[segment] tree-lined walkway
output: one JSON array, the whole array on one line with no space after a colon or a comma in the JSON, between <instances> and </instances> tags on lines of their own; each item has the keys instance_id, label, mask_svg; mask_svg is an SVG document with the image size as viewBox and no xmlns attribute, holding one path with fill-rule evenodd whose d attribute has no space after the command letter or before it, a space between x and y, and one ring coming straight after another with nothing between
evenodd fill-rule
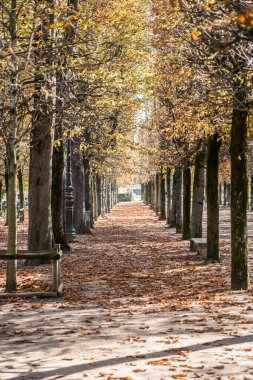
<instances>
[{"instance_id":1,"label":"tree-lined walkway","mask_svg":"<svg viewBox=\"0 0 253 380\"><path fill-rule=\"evenodd\" d=\"M64 298L60 300L29 300L1 301L1 354L0 371L2 379L97 379L182 379L186 378L219 379L253 379L253 316L252 293L230 292L228 246L225 241L221 241L223 262L219 264L205 265L197 255L189 252L189 242L180 242L180 237L158 220L146 205L139 203L117 205L107 220L98 221L93 235L80 236L74 246L74 253L65 254L63 261L63 280L66 289ZM49 267L20 269L21 279L27 287L47 286ZM1 266L1 276L5 270ZM40 278L35 272L41 272Z\"/></svg>"}]
</instances>

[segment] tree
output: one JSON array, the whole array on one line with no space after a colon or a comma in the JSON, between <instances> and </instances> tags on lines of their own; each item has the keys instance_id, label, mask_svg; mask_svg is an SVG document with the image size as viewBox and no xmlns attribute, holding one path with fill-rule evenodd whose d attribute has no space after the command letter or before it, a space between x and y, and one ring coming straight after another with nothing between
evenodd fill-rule
<instances>
[{"instance_id":1,"label":"tree","mask_svg":"<svg viewBox=\"0 0 253 380\"><path fill-rule=\"evenodd\" d=\"M232 289L248 289L250 285L249 277L248 258L248 238L247 221L248 199L248 184L247 161L247 140L248 118L248 113L247 108L242 109L240 105L245 105L246 100L245 87L241 85L236 91L235 96L235 100L233 112L231 134L231 145L230 149L231 159L231 279Z\"/></svg>"},{"instance_id":2,"label":"tree","mask_svg":"<svg viewBox=\"0 0 253 380\"><path fill-rule=\"evenodd\" d=\"M218 262L220 261L219 246L219 206L218 183L218 177L219 155L219 151L221 144L221 139L218 132L208 138L207 149L207 162L206 185L207 211L207 261Z\"/></svg>"},{"instance_id":3,"label":"tree","mask_svg":"<svg viewBox=\"0 0 253 380\"><path fill-rule=\"evenodd\" d=\"M53 241L52 219L51 206L52 172L52 163L55 123L56 78L54 67L55 63L55 57L54 50L55 46L56 30L54 27L55 19L55 0L48 0L43 3L42 11L47 9L47 13L41 16L42 21L38 28L37 32L35 58L36 71L35 76L34 109L32 121L30 157L29 188L29 220L28 243L28 249L32 251L47 250L51 250ZM34 265L41 263L40 259L29 262Z\"/></svg>"},{"instance_id":4,"label":"tree","mask_svg":"<svg viewBox=\"0 0 253 380\"><path fill-rule=\"evenodd\" d=\"M185 166L183 170L183 212L182 233L182 240L186 240L190 239L191 235L190 227L191 213L191 170L189 166Z\"/></svg>"},{"instance_id":5,"label":"tree","mask_svg":"<svg viewBox=\"0 0 253 380\"><path fill-rule=\"evenodd\" d=\"M0 93L0 120L1 126L0 131L0 135L4 142L6 147L6 185L8 209L7 213L8 231L8 244L7 249L9 253L17 254L17 194L16 190L17 180L17 150L20 142L26 134L29 127L29 121L26 126L23 125L26 106L30 96L27 92L28 75L31 50L29 43L27 49L23 50L23 43L32 39L33 31L28 33L24 26L24 16L26 1L21 1L13 0L5 4L1 3L0 7L2 18L0 25L0 49L1 81L2 85ZM7 291L14 291L16 288L16 260L8 260L6 286ZM34 21L33 2L26 7L31 13L31 23Z\"/></svg>"},{"instance_id":6,"label":"tree","mask_svg":"<svg viewBox=\"0 0 253 380\"><path fill-rule=\"evenodd\" d=\"M203 214L204 192L204 182L205 178L204 174L205 162L206 154L204 145L201 143L199 150L196 154L195 161L194 175L193 186L192 212L191 227L191 237L202 237L202 218Z\"/></svg>"}]
</instances>

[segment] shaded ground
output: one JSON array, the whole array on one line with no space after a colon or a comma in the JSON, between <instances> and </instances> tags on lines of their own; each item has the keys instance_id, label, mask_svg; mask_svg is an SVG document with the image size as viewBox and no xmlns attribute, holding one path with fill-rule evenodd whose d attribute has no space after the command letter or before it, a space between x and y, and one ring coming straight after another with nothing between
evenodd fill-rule
<instances>
[{"instance_id":1,"label":"shaded ground","mask_svg":"<svg viewBox=\"0 0 253 380\"><path fill-rule=\"evenodd\" d=\"M63 257L62 274L65 289L65 298L56 300L15 300L1 301L1 341L0 378L5 379L103 379L197 379L253 379L253 315L252 292L229 292L229 247L227 240L222 241L222 264L205 265L197 255L189 252L189 242L180 242L180 237L160 222L148 208L140 203L118 205L108 219L97 222L94 236L79 236L73 252ZM22 266L19 272L20 290L50 287L49 266L29 268ZM25 226L21 232L25 237ZM0 271L4 274L4 265ZM2 275L1 284L5 283Z\"/></svg>"}]
</instances>

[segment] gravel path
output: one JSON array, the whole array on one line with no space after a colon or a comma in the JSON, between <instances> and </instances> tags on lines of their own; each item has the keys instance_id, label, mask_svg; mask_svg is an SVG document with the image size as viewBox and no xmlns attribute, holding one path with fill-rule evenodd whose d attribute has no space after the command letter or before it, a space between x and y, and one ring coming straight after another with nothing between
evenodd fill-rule
<instances>
[{"instance_id":1,"label":"gravel path","mask_svg":"<svg viewBox=\"0 0 253 380\"><path fill-rule=\"evenodd\" d=\"M229 287L229 247L226 241L222 241L222 264L205 265L197 255L189 252L189 242L182 242L176 234L155 217L149 208L140 203L117 205L108 219L98 221L93 236L80 236L74 246L74 252L64 255L62 272L65 289L65 298L54 300L2 300L0 315L1 338L0 379L76 379L134 380L191 379L253 379L253 313L252 292L230 292ZM21 268L19 274L20 290L49 286L49 266L34 268Z\"/></svg>"}]
</instances>

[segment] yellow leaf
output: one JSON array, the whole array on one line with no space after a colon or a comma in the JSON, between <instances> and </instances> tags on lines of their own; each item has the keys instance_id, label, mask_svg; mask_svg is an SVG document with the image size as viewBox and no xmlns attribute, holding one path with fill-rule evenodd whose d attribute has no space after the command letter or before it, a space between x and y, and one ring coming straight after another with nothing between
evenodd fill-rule
<instances>
[{"instance_id":1,"label":"yellow leaf","mask_svg":"<svg viewBox=\"0 0 253 380\"><path fill-rule=\"evenodd\" d=\"M168 365L172 362L168 359L164 358L165 359L151 361L146 364L153 365Z\"/></svg>"},{"instance_id":2,"label":"yellow leaf","mask_svg":"<svg viewBox=\"0 0 253 380\"><path fill-rule=\"evenodd\" d=\"M193 29L193 30L191 34L192 41L196 41L201 34L201 32L196 29L198 28Z\"/></svg>"}]
</instances>

